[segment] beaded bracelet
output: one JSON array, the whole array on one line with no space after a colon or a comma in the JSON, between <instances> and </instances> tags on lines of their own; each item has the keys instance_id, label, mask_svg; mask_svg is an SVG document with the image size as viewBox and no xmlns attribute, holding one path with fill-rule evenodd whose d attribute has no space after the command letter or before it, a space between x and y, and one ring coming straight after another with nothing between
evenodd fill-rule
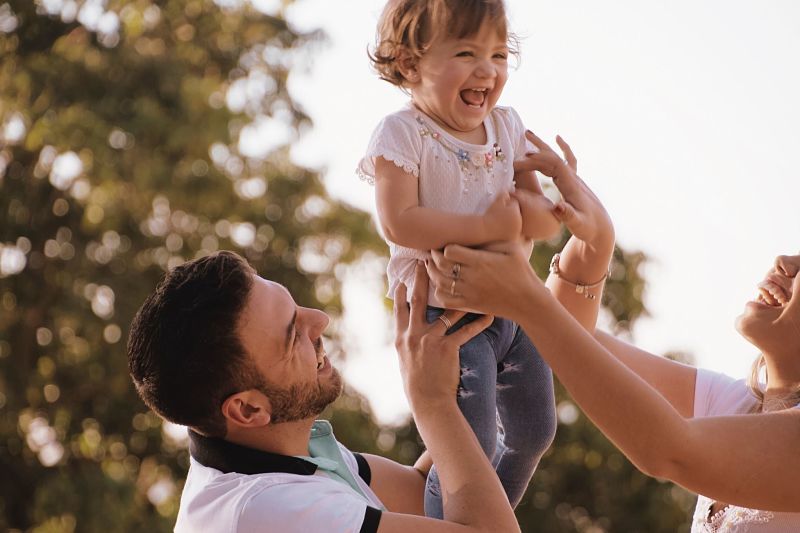
<instances>
[{"instance_id":1,"label":"beaded bracelet","mask_svg":"<svg viewBox=\"0 0 800 533\"><path fill-rule=\"evenodd\" d=\"M603 285L610 273L610 268L600 280L591 284L586 284L578 282L574 282L563 277L561 274L559 263L560 259L560 253L555 253L551 261L549 271L564 282L575 287L575 292L582 295L587 299L593 300L597 297L589 292L589 290Z\"/></svg>"}]
</instances>

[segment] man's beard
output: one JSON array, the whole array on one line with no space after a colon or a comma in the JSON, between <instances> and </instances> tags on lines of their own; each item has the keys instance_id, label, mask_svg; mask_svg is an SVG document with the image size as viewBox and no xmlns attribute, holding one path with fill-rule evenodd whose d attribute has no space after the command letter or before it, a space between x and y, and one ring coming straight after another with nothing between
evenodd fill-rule
<instances>
[{"instance_id":1,"label":"man's beard","mask_svg":"<svg viewBox=\"0 0 800 533\"><path fill-rule=\"evenodd\" d=\"M270 422L274 424L307 419L318 415L342 393L342 379L336 368L331 368L331 374L328 379L320 383L312 383L296 384L284 389L265 384L260 385L257 389L270 399L272 410Z\"/></svg>"}]
</instances>

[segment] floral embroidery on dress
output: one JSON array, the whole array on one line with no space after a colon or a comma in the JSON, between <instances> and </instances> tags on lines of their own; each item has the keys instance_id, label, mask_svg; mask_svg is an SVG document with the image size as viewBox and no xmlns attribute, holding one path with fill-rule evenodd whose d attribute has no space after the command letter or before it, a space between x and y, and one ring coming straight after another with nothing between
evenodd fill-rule
<instances>
[{"instance_id":1,"label":"floral embroidery on dress","mask_svg":"<svg viewBox=\"0 0 800 533\"><path fill-rule=\"evenodd\" d=\"M492 146L488 151L471 153L451 143L438 132L431 128L421 116L417 115L415 119L419 126L419 133L422 138L429 138L437 142L446 150L454 154L455 160L460 167L464 176L464 187L462 193L467 194L469 190L469 176L476 180L480 179L473 174L471 167L484 170L490 182L486 193L490 196L494 194L494 162L505 163L506 157L498 142L494 142Z\"/></svg>"}]
</instances>

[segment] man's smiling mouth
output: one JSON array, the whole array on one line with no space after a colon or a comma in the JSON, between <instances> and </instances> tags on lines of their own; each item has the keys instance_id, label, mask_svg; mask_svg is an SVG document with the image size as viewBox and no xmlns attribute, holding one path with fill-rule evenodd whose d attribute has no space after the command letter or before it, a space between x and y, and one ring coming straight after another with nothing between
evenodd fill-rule
<instances>
[{"instance_id":1,"label":"man's smiling mouth","mask_svg":"<svg viewBox=\"0 0 800 533\"><path fill-rule=\"evenodd\" d=\"M322 340L320 337L315 344L316 355L317 363L317 370L324 368L325 362L326 352L322 344Z\"/></svg>"}]
</instances>

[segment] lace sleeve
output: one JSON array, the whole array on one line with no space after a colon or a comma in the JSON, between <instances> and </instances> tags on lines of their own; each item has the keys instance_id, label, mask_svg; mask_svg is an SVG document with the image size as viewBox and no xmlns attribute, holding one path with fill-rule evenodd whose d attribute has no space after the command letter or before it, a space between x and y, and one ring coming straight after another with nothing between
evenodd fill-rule
<instances>
[{"instance_id":1,"label":"lace sleeve","mask_svg":"<svg viewBox=\"0 0 800 533\"><path fill-rule=\"evenodd\" d=\"M392 162L407 173L419 178L419 171L421 143L420 135L414 123L407 120L397 114L393 114L384 118L375 130L370 141L366 154L359 163L356 172L360 178L370 184L374 184L375 178L375 163L377 158L381 157Z\"/></svg>"}]
</instances>

